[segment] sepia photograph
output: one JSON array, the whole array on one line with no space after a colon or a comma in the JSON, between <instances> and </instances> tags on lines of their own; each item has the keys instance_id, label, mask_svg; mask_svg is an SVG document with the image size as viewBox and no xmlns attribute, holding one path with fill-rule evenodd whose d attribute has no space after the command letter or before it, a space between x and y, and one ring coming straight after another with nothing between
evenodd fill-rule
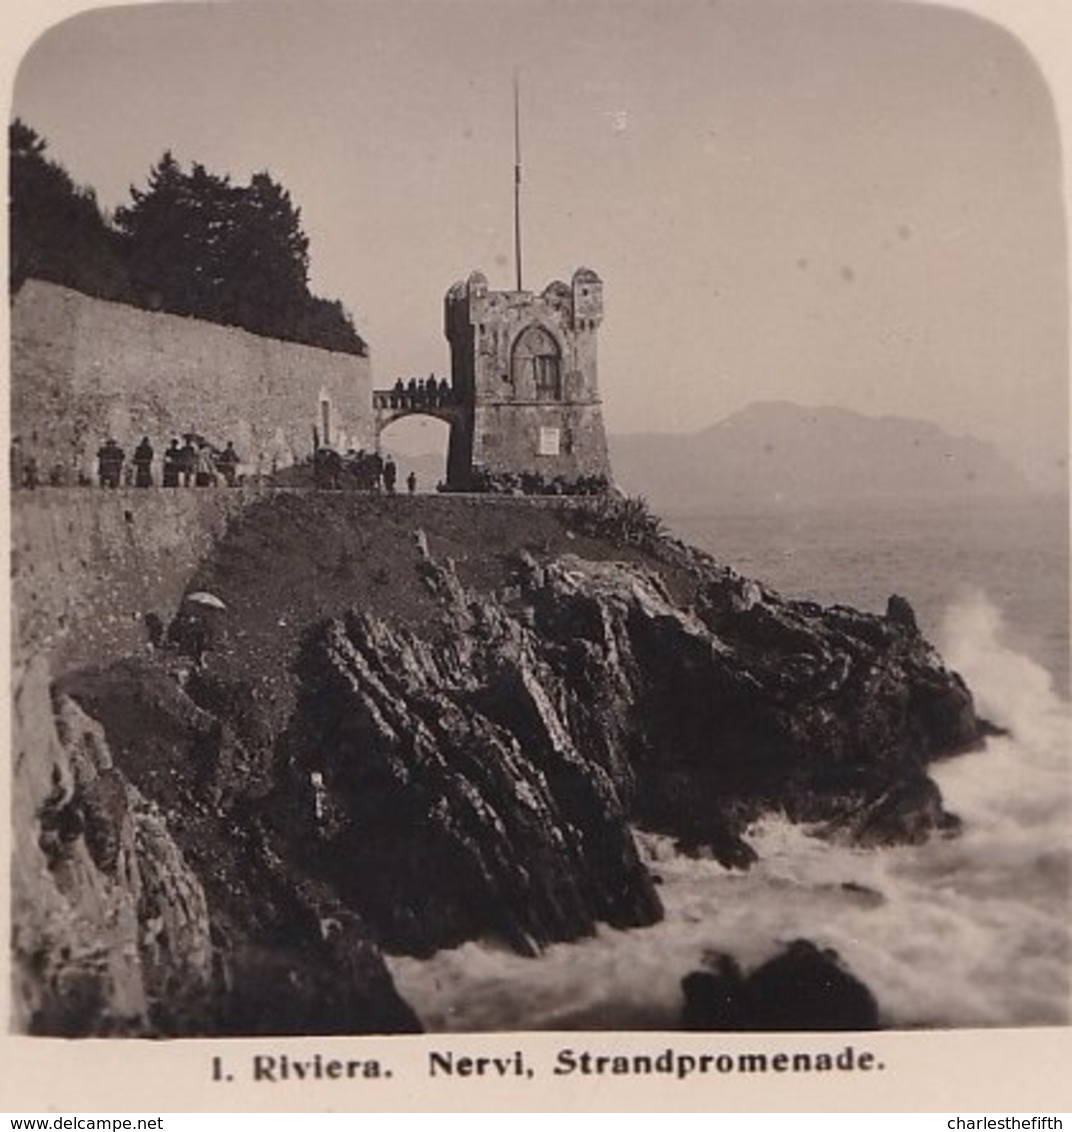
<instances>
[{"instance_id":1,"label":"sepia photograph","mask_svg":"<svg viewBox=\"0 0 1072 1132\"><path fill-rule=\"evenodd\" d=\"M206 1054L206 1080L392 1076L390 1044L337 1061L275 1039L425 1035L424 1076L596 1081L691 1076L882 1070L867 1035L1068 1028L1072 991L1068 245L1060 103L1030 48L996 19L919 0L180 0L82 7L29 40L8 88L10 1037L26 1039L273 1039L248 1055ZM500 1045L474 1059L469 1036L558 1034L553 1046Z\"/></svg>"}]
</instances>

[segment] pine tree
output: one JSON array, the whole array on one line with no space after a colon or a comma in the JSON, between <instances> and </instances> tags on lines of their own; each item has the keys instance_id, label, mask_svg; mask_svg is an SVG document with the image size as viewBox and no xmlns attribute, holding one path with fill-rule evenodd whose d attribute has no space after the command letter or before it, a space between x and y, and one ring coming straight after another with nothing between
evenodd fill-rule
<instances>
[{"instance_id":1,"label":"pine tree","mask_svg":"<svg viewBox=\"0 0 1072 1132\"><path fill-rule=\"evenodd\" d=\"M28 275L49 279L101 297L132 301L144 307L241 327L259 334L362 355L368 351L341 304L313 297L308 290L309 244L301 225L301 215L286 189L265 172L255 173L248 186L237 186L196 162L187 174L170 150L149 171L145 188L130 187L131 204L117 209L112 227L103 219L91 190L78 188L63 168L47 160L45 141L17 119L10 128L11 172L12 286L17 287Z\"/></svg>"},{"instance_id":2,"label":"pine tree","mask_svg":"<svg viewBox=\"0 0 1072 1132\"><path fill-rule=\"evenodd\" d=\"M208 305L206 284L208 257L205 241L208 228L197 192L203 192L207 173L202 169L195 186L194 175L186 175L170 150L150 170L146 190L130 187L132 204L116 211L115 222L124 239L130 280L141 305L182 315L201 316Z\"/></svg>"},{"instance_id":3,"label":"pine tree","mask_svg":"<svg viewBox=\"0 0 1072 1132\"><path fill-rule=\"evenodd\" d=\"M261 333L284 332L291 337L308 300L308 241L301 228L300 213L293 205L289 194L266 173L258 173L252 179L249 187L236 193L227 239L224 289L229 320Z\"/></svg>"}]
</instances>

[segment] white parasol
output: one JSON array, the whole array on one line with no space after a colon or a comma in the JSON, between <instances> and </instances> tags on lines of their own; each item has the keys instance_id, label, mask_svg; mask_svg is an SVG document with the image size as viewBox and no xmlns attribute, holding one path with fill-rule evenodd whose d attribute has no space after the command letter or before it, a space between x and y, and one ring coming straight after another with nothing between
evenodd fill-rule
<instances>
[{"instance_id":1,"label":"white parasol","mask_svg":"<svg viewBox=\"0 0 1072 1132\"><path fill-rule=\"evenodd\" d=\"M226 610L226 605L222 600L213 594L203 591L199 591L185 595L183 601L189 603L196 604L219 610Z\"/></svg>"}]
</instances>

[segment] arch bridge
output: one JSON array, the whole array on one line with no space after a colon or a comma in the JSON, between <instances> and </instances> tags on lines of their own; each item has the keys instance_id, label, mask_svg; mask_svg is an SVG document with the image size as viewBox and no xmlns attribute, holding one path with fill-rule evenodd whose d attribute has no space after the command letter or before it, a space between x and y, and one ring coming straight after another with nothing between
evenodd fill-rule
<instances>
[{"instance_id":1,"label":"arch bridge","mask_svg":"<svg viewBox=\"0 0 1072 1132\"><path fill-rule=\"evenodd\" d=\"M400 382L391 388L374 390L372 397L376 455L382 454L382 434L389 426L401 419L413 416L431 417L447 423L449 430L446 482L456 489L466 489L471 477L471 408L446 382L434 383L430 381L419 386L415 382L405 386Z\"/></svg>"},{"instance_id":2,"label":"arch bridge","mask_svg":"<svg viewBox=\"0 0 1072 1132\"><path fill-rule=\"evenodd\" d=\"M464 405L451 388L442 385L434 388L415 390L397 386L373 391L373 403L376 446L379 451L381 435L388 426L405 417L421 415L436 418L448 424L452 431L465 419Z\"/></svg>"}]
</instances>

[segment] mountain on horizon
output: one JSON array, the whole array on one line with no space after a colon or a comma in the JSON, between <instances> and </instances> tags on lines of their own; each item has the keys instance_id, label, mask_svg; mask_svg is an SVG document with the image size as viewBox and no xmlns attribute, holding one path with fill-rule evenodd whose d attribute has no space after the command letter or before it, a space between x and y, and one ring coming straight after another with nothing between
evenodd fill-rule
<instances>
[{"instance_id":1,"label":"mountain on horizon","mask_svg":"<svg viewBox=\"0 0 1072 1132\"><path fill-rule=\"evenodd\" d=\"M756 402L701 431L687 434L647 433L611 435L609 439L616 484L629 495L643 495L656 507L691 510L732 506L812 506L854 502L953 500L1029 494L1032 490L1024 475L991 444L967 435L954 436L931 422L892 416L873 417L843 408L811 407L785 401Z\"/></svg>"}]
</instances>

